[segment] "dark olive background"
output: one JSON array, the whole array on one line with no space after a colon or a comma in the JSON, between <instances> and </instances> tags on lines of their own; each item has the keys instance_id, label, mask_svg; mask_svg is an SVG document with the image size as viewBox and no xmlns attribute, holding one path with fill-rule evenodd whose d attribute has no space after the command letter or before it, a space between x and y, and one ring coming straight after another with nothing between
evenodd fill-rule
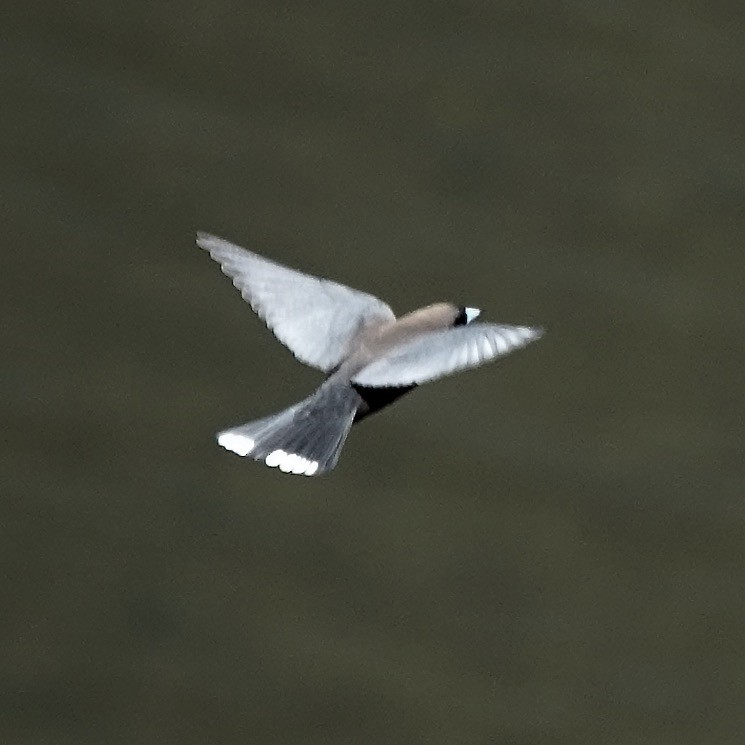
<instances>
[{"instance_id":1,"label":"dark olive background","mask_svg":"<svg viewBox=\"0 0 745 745\"><path fill-rule=\"evenodd\" d=\"M745 156L745 43L741 3L691 2L292 2L125 2L17 3L4 10L0 51L0 182L2 226L0 410L2 414L0 741L25 744L238 743L616 744L742 743L745 736L745 503L743 443ZM271 412L305 396L320 380L275 341L193 240L196 229L217 233L283 262L379 294L400 312L443 298L481 307L490 320L545 325L544 340L497 364L426 387L353 431L335 473L324 479L293 478L225 453L212 440L217 429Z\"/></svg>"}]
</instances>

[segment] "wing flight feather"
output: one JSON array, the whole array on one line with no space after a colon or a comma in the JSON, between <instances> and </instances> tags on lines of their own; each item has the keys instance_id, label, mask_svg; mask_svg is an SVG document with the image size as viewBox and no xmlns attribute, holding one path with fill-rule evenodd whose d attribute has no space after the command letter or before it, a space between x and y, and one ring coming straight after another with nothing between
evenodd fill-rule
<instances>
[{"instance_id":1,"label":"wing flight feather","mask_svg":"<svg viewBox=\"0 0 745 745\"><path fill-rule=\"evenodd\" d=\"M303 363L327 372L336 367L348 354L354 338L363 328L396 320L390 306L375 297L329 280L315 277L286 267L222 239L205 233L198 233L197 245L208 252L239 290L243 297L283 344Z\"/></svg>"},{"instance_id":2,"label":"wing flight feather","mask_svg":"<svg viewBox=\"0 0 745 745\"><path fill-rule=\"evenodd\" d=\"M542 336L543 330L531 327L478 323L472 323L468 325L424 334L391 350L373 361L354 376L352 382L361 386L372 387L385 387L404 386L429 382L464 369L473 368L523 347Z\"/></svg>"}]
</instances>

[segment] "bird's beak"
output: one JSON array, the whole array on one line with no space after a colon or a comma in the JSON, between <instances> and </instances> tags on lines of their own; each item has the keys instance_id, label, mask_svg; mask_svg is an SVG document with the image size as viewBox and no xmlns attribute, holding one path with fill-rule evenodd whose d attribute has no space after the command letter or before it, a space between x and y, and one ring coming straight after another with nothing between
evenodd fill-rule
<instances>
[{"instance_id":1,"label":"bird's beak","mask_svg":"<svg viewBox=\"0 0 745 745\"><path fill-rule=\"evenodd\" d=\"M466 324L471 323L474 319L478 317L482 310L475 308L466 307L465 310L466 320Z\"/></svg>"}]
</instances>

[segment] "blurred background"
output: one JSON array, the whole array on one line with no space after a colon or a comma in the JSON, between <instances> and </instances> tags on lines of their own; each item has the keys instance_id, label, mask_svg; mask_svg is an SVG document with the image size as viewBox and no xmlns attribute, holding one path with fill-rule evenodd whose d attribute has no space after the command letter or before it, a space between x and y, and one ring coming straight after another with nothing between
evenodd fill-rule
<instances>
[{"instance_id":1,"label":"blurred background","mask_svg":"<svg viewBox=\"0 0 745 745\"><path fill-rule=\"evenodd\" d=\"M321 2L31 2L5 9L0 50L0 180L4 246L0 260L2 445L0 669L0 741L13 744L191 743L512 743L741 743L745 726L745 521L743 440L745 159L743 23L740 3L684 2ZM193 245L197 229L216 233L280 261L379 295L399 313L442 298L480 307L488 320L546 326L545 339L497 364L426 387L352 431L336 472L321 480L289 477L220 450L213 432L284 407L308 394L320 380L273 339L211 260Z\"/></svg>"}]
</instances>

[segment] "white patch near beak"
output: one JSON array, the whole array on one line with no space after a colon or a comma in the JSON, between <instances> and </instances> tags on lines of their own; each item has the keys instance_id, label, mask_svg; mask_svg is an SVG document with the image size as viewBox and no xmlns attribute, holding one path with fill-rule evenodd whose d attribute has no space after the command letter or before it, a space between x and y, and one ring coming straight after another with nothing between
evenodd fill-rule
<instances>
[{"instance_id":1,"label":"white patch near beak","mask_svg":"<svg viewBox=\"0 0 745 745\"><path fill-rule=\"evenodd\" d=\"M476 318L480 315L481 311L480 309L467 307L465 309L466 320L466 324L469 324Z\"/></svg>"}]
</instances>

